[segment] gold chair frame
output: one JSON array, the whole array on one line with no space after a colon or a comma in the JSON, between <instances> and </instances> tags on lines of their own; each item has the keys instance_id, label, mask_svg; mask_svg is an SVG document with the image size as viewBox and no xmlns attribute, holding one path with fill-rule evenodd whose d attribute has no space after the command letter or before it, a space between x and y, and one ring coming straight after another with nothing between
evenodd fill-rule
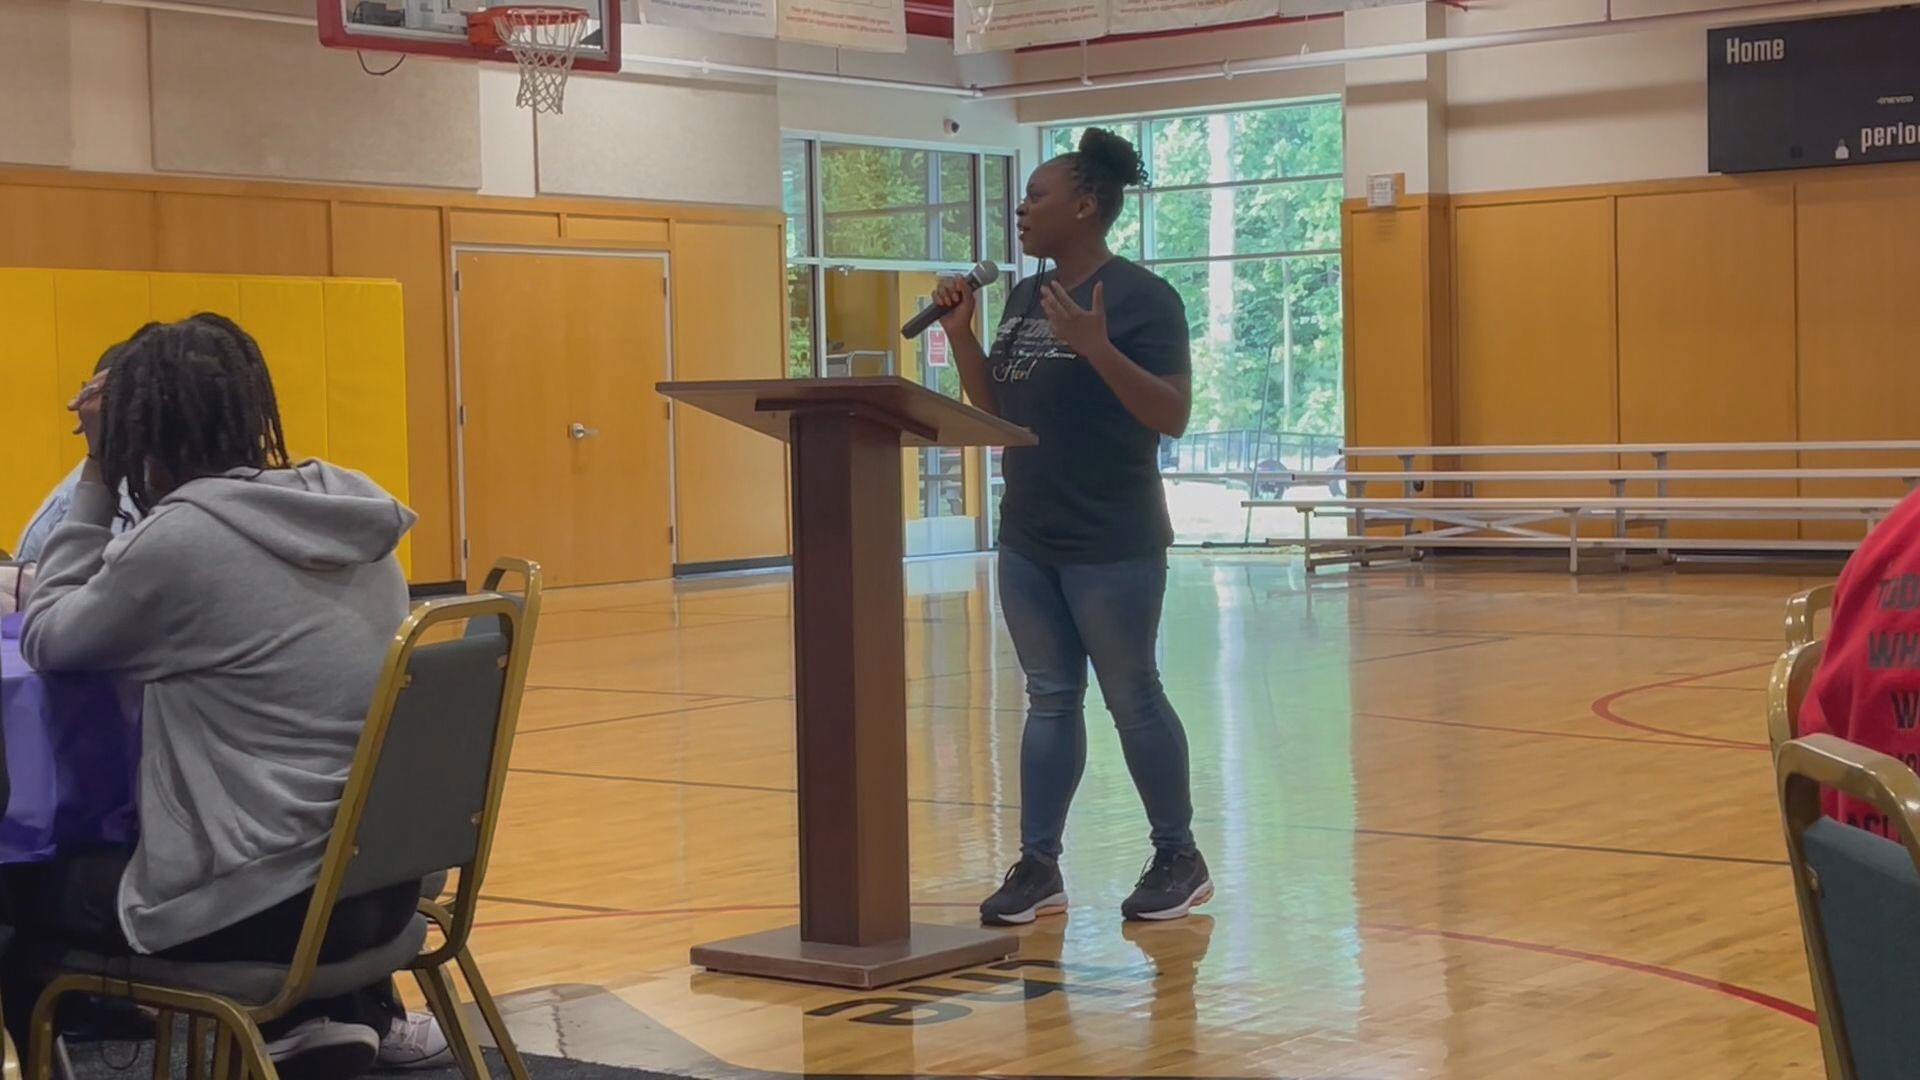
<instances>
[{"instance_id":1,"label":"gold chair frame","mask_svg":"<svg viewBox=\"0 0 1920 1080\"><path fill-rule=\"evenodd\" d=\"M124 997L156 1010L153 1077L170 1075L175 1013L189 1018L187 1058L190 1080L208 1080L202 1048L213 1038L211 1080L279 1080L257 1025L283 1015L305 999L317 967L322 941L350 863L357 853L355 841L386 735L413 654L429 631L448 623L483 618L501 619L511 642L485 802L480 815L474 863L461 869L458 891L451 906L423 898L420 912L441 929L446 941L421 953L408 966L442 1027L465 1078L485 1080L490 1076L444 966L451 960L459 964L515 1080L528 1076L467 946L504 789L511 743L533 643L522 616L537 614L535 603L517 603L498 593L433 600L413 608L394 634L378 681L295 952L279 992L265 1004L252 1007L213 993L104 977L98 973L66 973L55 978L41 995L33 1013L28 1077L51 1080L55 1035L53 1019L58 1000L73 993ZM531 585L530 597L537 601L539 567L514 560Z\"/></svg>"},{"instance_id":2,"label":"gold chair frame","mask_svg":"<svg viewBox=\"0 0 1920 1080\"><path fill-rule=\"evenodd\" d=\"M1874 805L1896 829L1901 843L1920 872L1920 777L1894 758L1824 733L1788 741L1776 753L1776 773L1796 898L1799 908L1828 1075L1833 1080L1853 1080L1857 1076L1846 1031L1846 1021L1837 995L1832 992L1833 976L1825 927L1817 900L1818 882L1807 865L1803 836L1806 829L1821 818L1821 789L1827 787Z\"/></svg>"},{"instance_id":3,"label":"gold chair frame","mask_svg":"<svg viewBox=\"0 0 1920 1080\"><path fill-rule=\"evenodd\" d=\"M500 587L507 575L519 575L522 584L505 705L475 863L471 868L460 868L452 899L423 896L418 909L442 932L443 944L422 954L409 966L436 1016L457 1012L459 1002L444 967L450 959L458 965L512 1080L529 1080L529 1075L496 1002L467 946L479 905L479 891L490 856L499 803L504 785L540 611L543 573L539 563L505 555L497 559L485 577L481 595L507 595ZM450 1028L442 1023L466 1080L489 1080L490 1074L471 1031L465 1024Z\"/></svg>"},{"instance_id":4,"label":"gold chair frame","mask_svg":"<svg viewBox=\"0 0 1920 1080\"><path fill-rule=\"evenodd\" d=\"M1769 743L1776 756L1781 747L1801 734L1799 722L1803 704L1814 674L1824 654L1825 641L1815 639L1793 645L1776 660L1769 678L1767 719Z\"/></svg>"},{"instance_id":5,"label":"gold chair frame","mask_svg":"<svg viewBox=\"0 0 1920 1080\"><path fill-rule=\"evenodd\" d=\"M1816 640L1815 621L1818 614L1831 608L1835 590L1834 584L1830 583L1805 590L1792 596L1787 603L1784 621L1784 637L1789 647Z\"/></svg>"}]
</instances>

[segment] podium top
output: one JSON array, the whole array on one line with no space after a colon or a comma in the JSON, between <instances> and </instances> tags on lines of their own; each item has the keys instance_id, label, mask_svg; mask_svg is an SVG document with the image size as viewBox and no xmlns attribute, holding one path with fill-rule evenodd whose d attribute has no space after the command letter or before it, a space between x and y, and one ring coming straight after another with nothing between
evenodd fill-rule
<instances>
[{"instance_id":1,"label":"podium top","mask_svg":"<svg viewBox=\"0 0 1920 1080\"><path fill-rule=\"evenodd\" d=\"M791 416L798 411L858 412L900 430L902 446L1029 446L1038 440L1026 429L897 376L776 380L731 380L659 383L658 393L785 442L791 438Z\"/></svg>"}]
</instances>

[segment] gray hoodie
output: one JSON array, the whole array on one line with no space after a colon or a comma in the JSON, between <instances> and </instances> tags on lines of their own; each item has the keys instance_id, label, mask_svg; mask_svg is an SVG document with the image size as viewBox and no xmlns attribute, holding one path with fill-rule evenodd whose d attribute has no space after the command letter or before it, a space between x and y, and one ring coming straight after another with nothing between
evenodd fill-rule
<instances>
[{"instance_id":1,"label":"gray hoodie","mask_svg":"<svg viewBox=\"0 0 1920 1080\"><path fill-rule=\"evenodd\" d=\"M311 460L285 470L242 470L189 482L164 498L139 524L116 539L110 531L117 501L98 483L79 484L67 520L47 542L22 634L27 662L44 671L110 671L145 684L139 792L141 839L120 887L120 920L128 940L138 951L158 952L224 928L305 891L314 883L386 648L408 609L407 585L393 551L415 515L361 474Z\"/></svg>"}]
</instances>

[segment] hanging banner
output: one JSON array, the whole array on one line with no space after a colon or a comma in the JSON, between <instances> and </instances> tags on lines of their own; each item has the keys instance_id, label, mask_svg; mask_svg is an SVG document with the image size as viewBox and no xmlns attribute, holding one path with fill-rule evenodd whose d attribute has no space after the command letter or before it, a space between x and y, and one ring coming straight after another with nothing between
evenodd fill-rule
<instances>
[{"instance_id":1,"label":"hanging banner","mask_svg":"<svg viewBox=\"0 0 1920 1080\"><path fill-rule=\"evenodd\" d=\"M1108 0L954 0L954 40L956 53L969 54L1096 39L1108 32Z\"/></svg>"},{"instance_id":2,"label":"hanging banner","mask_svg":"<svg viewBox=\"0 0 1920 1080\"><path fill-rule=\"evenodd\" d=\"M884 52L905 52L907 48L905 25L905 4L900 0L779 0L778 35L780 39L835 47Z\"/></svg>"},{"instance_id":3,"label":"hanging banner","mask_svg":"<svg viewBox=\"0 0 1920 1080\"><path fill-rule=\"evenodd\" d=\"M778 14L775 0L639 0L640 20L646 24L771 39L776 34Z\"/></svg>"},{"instance_id":4,"label":"hanging banner","mask_svg":"<svg viewBox=\"0 0 1920 1080\"><path fill-rule=\"evenodd\" d=\"M1148 33L1166 30L1244 22L1275 17L1281 13L1281 0L1109 0L1111 6L1107 32L1114 34Z\"/></svg>"}]
</instances>

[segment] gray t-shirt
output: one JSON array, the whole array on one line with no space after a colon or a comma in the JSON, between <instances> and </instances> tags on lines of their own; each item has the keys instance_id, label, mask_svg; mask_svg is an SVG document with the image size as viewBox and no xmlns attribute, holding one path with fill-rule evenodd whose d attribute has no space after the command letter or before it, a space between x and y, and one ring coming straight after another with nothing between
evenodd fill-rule
<instances>
[{"instance_id":1,"label":"gray t-shirt","mask_svg":"<svg viewBox=\"0 0 1920 1080\"><path fill-rule=\"evenodd\" d=\"M1011 293L988 360L1000 415L1038 435L1037 446L1006 449L999 535L1001 546L1046 564L1086 564L1118 562L1165 552L1173 537L1157 463L1160 436L1131 415L1091 364L1052 334L1036 291L1046 274L1021 281ZM1183 301L1167 281L1117 255L1071 292L1076 303L1089 308L1095 283L1102 284L1110 340L1129 359L1158 376L1190 373L1189 334Z\"/></svg>"}]
</instances>

